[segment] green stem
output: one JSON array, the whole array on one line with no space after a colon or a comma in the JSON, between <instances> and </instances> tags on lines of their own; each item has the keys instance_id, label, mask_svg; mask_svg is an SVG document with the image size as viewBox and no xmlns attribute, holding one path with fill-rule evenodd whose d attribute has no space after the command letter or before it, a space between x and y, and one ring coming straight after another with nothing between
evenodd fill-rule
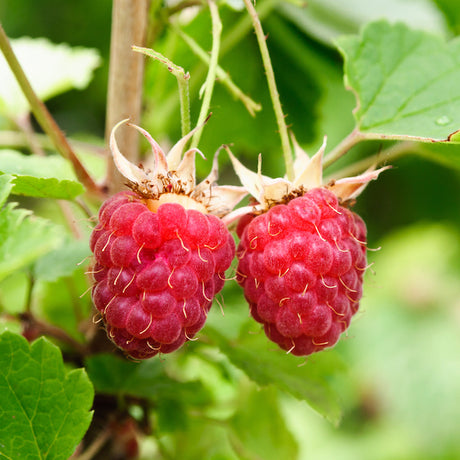
<instances>
[{"instance_id":1,"label":"green stem","mask_svg":"<svg viewBox=\"0 0 460 460\"><path fill-rule=\"evenodd\" d=\"M346 154L349 150L360 142L366 138L356 127L352 132L341 141L325 158L323 162L323 167L326 168L332 164Z\"/></svg>"},{"instance_id":2,"label":"green stem","mask_svg":"<svg viewBox=\"0 0 460 460\"><path fill-rule=\"evenodd\" d=\"M205 84L205 91L201 108L197 123L197 127L203 124L208 116L208 112L216 78L218 63L218 58L220 46L222 29L222 24L219 15L218 8L214 0L208 0L208 4L210 9L212 24L212 46L208 72ZM198 129L192 138L191 144L191 148L195 148L198 146L201 136L202 130Z\"/></svg>"},{"instance_id":3,"label":"green stem","mask_svg":"<svg viewBox=\"0 0 460 460\"><path fill-rule=\"evenodd\" d=\"M324 178L324 183L327 183L331 180L346 177L351 177L362 173L369 168L373 166L377 167L377 166L391 163L395 160L409 153L419 153L424 150L419 143L407 141L405 142L399 142L386 149L383 150L378 153L362 159L351 164L335 172L332 176Z\"/></svg>"},{"instance_id":4,"label":"green stem","mask_svg":"<svg viewBox=\"0 0 460 460\"><path fill-rule=\"evenodd\" d=\"M244 93L232 80L227 72L223 68L218 65L217 67L216 74L219 80L235 98L240 100L245 106L251 116L255 116L255 112L260 111L261 109L261 105L257 103ZM173 26L174 31L182 38L196 56L200 58L203 62L209 66L210 58L203 48L190 36L184 32L177 26Z\"/></svg>"},{"instance_id":5,"label":"green stem","mask_svg":"<svg viewBox=\"0 0 460 460\"><path fill-rule=\"evenodd\" d=\"M32 87L15 55L7 36L3 28L0 23L0 48L4 55L7 62L31 108L33 114L45 133L48 135L57 151L64 157L70 161L78 178L84 185L88 191L96 195L102 194L101 190L94 181L76 155L62 132L42 101L38 97Z\"/></svg>"},{"instance_id":6,"label":"green stem","mask_svg":"<svg viewBox=\"0 0 460 460\"><path fill-rule=\"evenodd\" d=\"M190 103L189 82L190 74L181 67L175 64L160 53L150 49L136 46L132 46L132 50L146 55L164 64L168 69L176 78L178 83L181 113L181 120L182 136L184 136L191 130L190 109Z\"/></svg>"},{"instance_id":7,"label":"green stem","mask_svg":"<svg viewBox=\"0 0 460 460\"><path fill-rule=\"evenodd\" d=\"M287 127L280 100L273 69L265 37L260 20L254 7L251 0L243 0L252 19L265 71L271 99L274 110L280 136L287 176L288 180L292 181L294 178L294 173L292 153L289 138Z\"/></svg>"}]
</instances>

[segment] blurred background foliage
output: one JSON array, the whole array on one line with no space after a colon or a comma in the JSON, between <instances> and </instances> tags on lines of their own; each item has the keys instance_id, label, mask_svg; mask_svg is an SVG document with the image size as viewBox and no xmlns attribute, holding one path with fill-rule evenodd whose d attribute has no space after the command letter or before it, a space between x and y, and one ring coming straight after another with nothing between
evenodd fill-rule
<instances>
[{"instance_id":1,"label":"blurred background foliage","mask_svg":"<svg viewBox=\"0 0 460 460\"><path fill-rule=\"evenodd\" d=\"M347 335L334 349L308 359L310 366L326 366L330 359L340 371L330 376L330 383L340 396L345 414L337 427L323 419L306 404L272 387L260 389L216 349L194 344L195 353L177 352L177 359L162 364L174 378L197 382L199 391L184 391L155 400L157 432L164 458L248 459L376 459L407 460L460 458L460 282L460 170L416 155L408 155L394 162L394 168L368 187L355 207L368 224L370 247L383 247L369 256L374 265L368 273L362 306ZM313 153L326 133L330 149L353 129L354 96L344 89L341 57L332 44L340 34L356 33L368 21L381 17L403 21L449 39L460 33L460 11L456 0L352 0L311 0L304 9L283 1L258 1L286 117L300 144ZM111 6L110 0L81 0L77 2L16 0L0 2L0 18L9 37L45 37L54 42L97 49L103 60L87 90L69 91L50 100L47 105L64 131L74 139L91 139L103 144L110 36ZM258 152L263 152L264 172L275 175L284 169L277 130L254 36L242 12L223 3L220 9L224 27L220 63L238 85L264 108L253 118L221 85L216 85L211 108L213 115L203 133L200 149L209 156L222 144L229 143L244 163L255 166ZM180 136L179 106L176 82L161 65L147 60L143 127L165 146ZM74 310L81 318L89 314L89 300L74 300L85 287L82 272L70 273L66 278L45 274L37 287L35 302L45 316L78 338ZM191 73L192 120L196 119L200 104L198 95L206 70L177 35L161 22L160 3L152 2L152 46ZM227 339L251 332L263 341L258 326L248 321L243 298L235 283L229 283L224 292ZM1 284L0 299L10 313L21 311L26 300L23 287L29 278L20 271ZM210 22L207 10L182 20L187 22L182 28L206 50L210 50ZM385 148L388 144L368 142L355 148L339 166ZM203 335L205 342L220 344L213 326L223 322L218 308L214 308ZM161 448L149 438L142 446L145 458L155 458ZM24 199L26 205L49 217L52 207ZM86 248L74 246L68 259L78 261L87 254ZM223 158L223 182L235 180ZM200 160L199 171L204 176L210 164ZM449 146L449 155L460 155L457 147ZM212 402L189 397L207 394ZM42 266L53 265L52 253Z\"/></svg>"}]
</instances>

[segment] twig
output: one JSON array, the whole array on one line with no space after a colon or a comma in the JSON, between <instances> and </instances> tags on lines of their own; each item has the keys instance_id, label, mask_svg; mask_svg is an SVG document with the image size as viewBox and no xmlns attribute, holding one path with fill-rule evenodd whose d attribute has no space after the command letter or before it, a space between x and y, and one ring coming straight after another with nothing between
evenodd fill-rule
<instances>
[{"instance_id":1,"label":"twig","mask_svg":"<svg viewBox=\"0 0 460 460\"><path fill-rule=\"evenodd\" d=\"M366 138L356 127L352 132L341 141L325 158L323 163L323 167L326 168L342 157L344 155L353 147Z\"/></svg>"},{"instance_id":2,"label":"twig","mask_svg":"<svg viewBox=\"0 0 460 460\"><path fill-rule=\"evenodd\" d=\"M80 354L84 356L88 353L87 347L76 340L68 334L62 329L58 327L53 325L37 319L30 311L23 313L19 315L20 320L34 330L37 334L49 336L69 345L74 349Z\"/></svg>"},{"instance_id":3,"label":"twig","mask_svg":"<svg viewBox=\"0 0 460 460\"><path fill-rule=\"evenodd\" d=\"M181 67L175 64L170 60L164 56L162 54L151 49L134 46L132 46L133 51L149 56L165 65L168 69L176 78L178 83L181 114L181 121L182 137L189 133L191 129L190 116L190 101L189 84L190 74Z\"/></svg>"},{"instance_id":4,"label":"twig","mask_svg":"<svg viewBox=\"0 0 460 460\"><path fill-rule=\"evenodd\" d=\"M223 68L217 65L216 75L219 80L229 91L232 95L243 103L251 116L255 116L255 112L260 111L261 109L261 105L257 103L244 93L232 80L227 72ZM178 27L174 25L173 28L176 33L180 36L189 47L195 55L199 57L203 62L209 66L210 60L209 56L192 37L184 32Z\"/></svg>"},{"instance_id":5,"label":"twig","mask_svg":"<svg viewBox=\"0 0 460 460\"><path fill-rule=\"evenodd\" d=\"M222 29L222 24L219 15L218 8L214 0L208 0L208 4L210 9L212 24L212 42L211 57L210 57L208 74L205 83L205 92L196 127L203 124L207 118L216 77ZM195 148L198 146L201 136L203 130L199 129L192 138L191 143L191 148Z\"/></svg>"},{"instance_id":6,"label":"twig","mask_svg":"<svg viewBox=\"0 0 460 460\"><path fill-rule=\"evenodd\" d=\"M259 18L251 0L243 0L252 19L266 75L268 86L281 140L287 178L292 181L294 177L293 159L287 127L277 88L273 69L264 33Z\"/></svg>"},{"instance_id":7,"label":"twig","mask_svg":"<svg viewBox=\"0 0 460 460\"><path fill-rule=\"evenodd\" d=\"M54 146L59 153L70 161L74 169L76 175L90 193L97 195L101 195L101 190L87 171L76 155L65 136L44 104L37 96L25 74L13 50L6 34L0 23L0 48L4 55L7 62L31 108L33 114L44 131L52 141Z\"/></svg>"},{"instance_id":8,"label":"twig","mask_svg":"<svg viewBox=\"0 0 460 460\"><path fill-rule=\"evenodd\" d=\"M104 429L104 430L100 432L94 440L83 453L76 457L74 457L74 460L92 460L95 456L111 437L113 433L110 424Z\"/></svg>"},{"instance_id":9,"label":"twig","mask_svg":"<svg viewBox=\"0 0 460 460\"><path fill-rule=\"evenodd\" d=\"M132 52L131 45L144 45L147 27L148 5L148 0L114 0L113 5L109 75L106 123L106 140L108 140L113 126L121 120L128 118L134 123L139 124L142 105L142 96L144 61L143 56ZM118 144L125 157L130 161L136 164L138 159L139 151L139 137L136 131L128 128L121 128L118 134ZM118 172L113 162L109 161L108 165L107 184L111 194L121 189L125 180Z\"/></svg>"}]
</instances>

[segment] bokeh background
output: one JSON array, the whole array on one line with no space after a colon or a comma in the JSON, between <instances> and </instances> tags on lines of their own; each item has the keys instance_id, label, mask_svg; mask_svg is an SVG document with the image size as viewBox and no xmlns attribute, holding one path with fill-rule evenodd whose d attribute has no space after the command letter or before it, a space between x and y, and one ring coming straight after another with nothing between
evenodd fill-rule
<instances>
[{"instance_id":1,"label":"bokeh background","mask_svg":"<svg viewBox=\"0 0 460 460\"><path fill-rule=\"evenodd\" d=\"M280 409L289 431L297 446L292 452L293 458L323 460L374 459L408 460L460 458L460 224L460 150L456 147L440 148L437 162L434 156L408 155L395 161L392 169L370 184L355 206L368 225L370 248L382 248L370 254L372 266L367 275L362 306L347 334L332 352L343 362L345 370L330 380L344 403L344 416L339 426L333 426L304 403L282 393ZM330 149L353 129L354 96L344 89L342 61L333 41L342 34L357 33L366 22L383 17L408 23L412 27L426 30L450 40L460 33L460 10L455 0L356 0L344 2L337 0L312 0L301 10L289 2L259 0L259 7L287 120L301 145L313 153L327 133ZM71 137L101 143L104 136L111 12L110 0L67 2L56 0L3 0L0 4L0 19L9 37L45 37L56 43L95 48L102 56L102 64L95 72L93 82L83 91L70 91L48 101L48 106L62 128ZM242 14L238 2L220 7L224 26L221 64L241 88L264 108L254 119L220 85L216 86L211 108L213 115L204 131L200 148L211 155L222 143L229 143L244 163L255 166L258 153L262 151L264 172L275 176L283 167L275 121L263 77L256 41L250 29L237 35L235 27ZM146 70L143 126L163 143L179 138L180 126L176 83L161 66L148 61ZM150 37L155 38L153 46L191 73L192 117L196 118L199 107L198 93L206 70L172 31L154 19ZM207 14L197 13L184 28L206 49L210 49L210 21ZM386 148L388 144L368 142L351 151L335 168ZM226 309L241 312L245 307L237 285L226 287ZM216 376L213 384L227 404L235 393L222 376ZM223 180L235 181L227 163L222 160ZM234 458L230 454L214 455L209 447L207 458ZM202 160L198 171L204 175L209 166ZM147 440L143 449L147 459L152 448ZM208 368L193 371L203 380ZM444 161L443 154L448 149L454 161ZM263 415L263 401L261 397L259 409Z\"/></svg>"}]
</instances>

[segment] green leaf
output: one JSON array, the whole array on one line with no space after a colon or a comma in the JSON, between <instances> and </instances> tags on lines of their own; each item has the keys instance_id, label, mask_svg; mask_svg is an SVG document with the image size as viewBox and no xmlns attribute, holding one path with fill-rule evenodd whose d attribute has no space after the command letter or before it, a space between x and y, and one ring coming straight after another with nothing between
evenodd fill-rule
<instances>
[{"instance_id":1,"label":"green leaf","mask_svg":"<svg viewBox=\"0 0 460 460\"><path fill-rule=\"evenodd\" d=\"M444 141L458 142L457 138L449 139L450 135L460 129L460 49L460 39L455 39L447 43L439 37L420 31L412 30L400 23L391 25L383 20L367 25L359 36L342 37L337 42L345 60L345 79L348 86L356 95L358 104L355 113L357 128L369 138L386 139L409 139L427 142Z\"/></svg>"},{"instance_id":2,"label":"green leaf","mask_svg":"<svg viewBox=\"0 0 460 460\"><path fill-rule=\"evenodd\" d=\"M207 326L206 331L207 336L217 343L220 349L234 365L244 371L250 379L262 386L273 385L280 389L288 392L297 398L306 401L317 411L334 424L340 421L342 411L338 396L327 382L333 374L343 371L343 365L334 353L324 352L310 357L304 365L300 359L274 348L263 333L253 334L244 331L236 342L230 341L213 328Z\"/></svg>"},{"instance_id":3,"label":"green leaf","mask_svg":"<svg viewBox=\"0 0 460 460\"><path fill-rule=\"evenodd\" d=\"M153 399L170 398L174 399L181 397L187 399L189 403L195 402L198 404L209 400L199 382L179 382L167 376L162 362L156 358L137 363L119 358L111 354L100 354L87 358L86 363L87 371L97 391L102 393L118 395L122 394Z\"/></svg>"},{"instance_id":4,"label":"green leaf","mask_svg":"<svg viewBox=\"0 0 460 460\"><path fill-rule=\"evenodd\" d=\"M41 156L31 155L25 155L18 151L9 149L0 149L0 171L9 174L19 176L25 175L40 178L53 178L75 180L76 178L69 161L58 155Z\"/></svg>"},{"instance_id":5,"label":"green leaf","mask_svg":"<svg viewBox=\"0 0 460 460\"><path fill-rule=\"evenodd\" d=\"M100 63L100 57L96 50L81 48L72 48L65 44L56 45L43 38L33 39L25 37L11 40L12 47L32 86L40 99L44 101L50 98L74 88L83 89L89 84L94 70ZM0 111L9 116L16 118L29 112L29 105L2 55L0 55L0 106Z\"/></svg>"},{"instance_id":6,"label":"green leaf","mask_svg":"<svg viewBox=\"0 0 460 460\"><path fill-rule=\"evenodd\" d=\"M91 383L83 369L77 369L66 372L59 349L44 338L37 340L30 346L23 337L9 332L4 332L0 337L0 453L3 458L17 459L22 458L65 460L72 454L89 426L92 416L90 410L94 393Z\"/></svg>"},{"instance_id":7,"label":"green leaf","mask_svg":"<svg viewBox=\"0 0 460 460\"><path fill-rule=\"evenodd\" d=\"M0 208L2 207L9 195L13 187L13 177L9 175L6 175L0 174Z\"/></svg>"},{"instance_id":8,"label":"green leaf","mask_svg":"<svg viewBox=\"0 0 460 460\"><path fill-rule=\"evenodd\" d=\"M23 195L33 197L71 200L84 192L84 187L78 182L67 180L60 180L53 178L48 179L29 176L16 176L13 189L12 188L12 193L18 195Z\"/></svg>"},{"instance_id":9,"label":"green leaf","mask_svg":"<svg viewBox=\"0 0 460 460\"><path fill-rule=\"evenodd\" d=\"M44 219L31 215L31 212L23 209L15 209L15 204L11 203L0 210L0 281L10 273L27 265L39 257L45 254L61 244L63 231L60 227L55 225Z\"/></svg>"},{"instance_id":10,"label":"green leaf","mask_svg":"<svg viewBox=\"0 0 460 460\"><path fill-rule=\"evenodd\" d=\"M412 0L408 2L402 2L398 0L349 0L345 2L338 0L309 0L307 9L304 4L299 7L285 2L280 2L280 10L283 15L291 20L299 29L329 45L342 34L356 33L365 24L385 17L393 22L401 21L412 27L438 33L444 33L446 28L442 15L439 11L431 2L424 0Z\"/></svg>"},{"instance_id":11,"label":"green leaf","mask_svg":"<svg viewBox=\"0 0 460 460\"><path fill-rule=\"evenodd\" d=\"M238 410L229 423L243 450L249 458L258 458L266 460L293 459L297 458L297 444L292 434L287 428L284 419L279 407L278 396L275 388L265 388L261 390L253 390L248 394L243 394L240 399Z\"/></svg>"},{"instance_id":12,"label":"green leaf","mask_svg":"<svg viewBox=\"0 0 460 460\"><path fill-rule=\"evenodd\" d=\"M70 200L84 192L84 188L79 182L75 181L75 177L68 161L55 155L46 157L30 156L24 155L19 152L11 150L2 150L0 153L0 171L14 176L14 186L11 193L18 195L25 195L27 196Z\"/></svg>"},{"instance_id":13,"label":"green leaf","mask_svg":"<svg viewBox=\"0 0 460 460\"><path fill-rule=\"evenodd\" d=\"M69 276L79 268L79 264L87 258L91 254L87 240L72 240L69 238L59 247L40 258L35 265L34 270L34 278L46 281L55 281L62 277Z\"/></svg>"}]
</instances>

